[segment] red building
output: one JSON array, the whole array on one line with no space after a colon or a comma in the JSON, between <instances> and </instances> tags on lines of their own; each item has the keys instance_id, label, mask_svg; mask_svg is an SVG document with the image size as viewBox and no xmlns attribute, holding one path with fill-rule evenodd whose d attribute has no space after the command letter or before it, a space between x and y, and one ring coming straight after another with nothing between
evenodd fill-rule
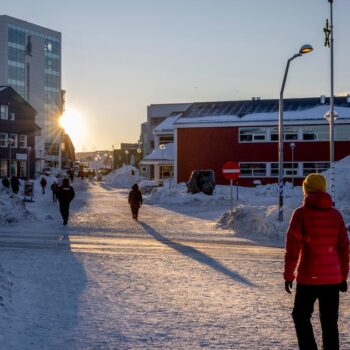
<instances>
[{"instance_id":1,"label":"red building","mask_svg":"<svg viewBox=\"0 0 350 350\"><path fill-rule=\"evenodd\" d=\"M255 180L260 180L262 184L278 182L278 100L257 100L222 102L195 103L174 123L176 148L175 155L175 177L178 182L187 181L192 171L196 169L214 169L216 176L216 182L220 184L228 184L221 171L223 164L228 161L234 161L240 163L241 175L238 181L239 185L252 186ZM322 172L329 168L329 124L325 116L329 110L329 98L308 98L288 99L284 100L284 180L291 182L292 176L296 184L300 184L303 178L311 172ZM335 110L337 114L335 125L335 141L334 146L335 160L339 160L350 154L350 97L335 97Z\"/></svg>"}]
</instances>

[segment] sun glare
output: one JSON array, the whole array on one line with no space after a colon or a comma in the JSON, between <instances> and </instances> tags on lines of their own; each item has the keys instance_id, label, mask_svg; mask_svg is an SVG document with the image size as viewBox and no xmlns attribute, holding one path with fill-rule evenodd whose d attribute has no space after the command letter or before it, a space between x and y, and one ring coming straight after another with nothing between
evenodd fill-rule
<instances>
[{"instance_id":1,"label":"sun glare","mask_svg":"<svg viewBox=\"0 0 350 350\"><path fill-rule=\"evenodd\" d=\"M70 136L73 142L73 143L77 143L80 139L84 137L85 129L85 124L84 119L81 114L77 110L69 108L67 108L64 112L62 116L59 121L60 125L64 128L65 132Z\"/></svg>"}]
</instances>

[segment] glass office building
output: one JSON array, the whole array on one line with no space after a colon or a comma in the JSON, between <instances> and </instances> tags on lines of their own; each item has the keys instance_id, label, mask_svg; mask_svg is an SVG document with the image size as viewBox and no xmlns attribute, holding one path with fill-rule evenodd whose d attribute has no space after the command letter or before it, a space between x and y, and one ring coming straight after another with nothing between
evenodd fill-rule
<instances>
[{"instance_id":1,"label":"glass office building","mask_svg":"<svg viewBox=\"0 0 350 350\"><path fill-rule=\"evenodd\" d=\"M21 20L4 15L0 19L0 85L10 85L38 111L36 122L41 129L41 135L36 136L36 155L38 172L45 165L60 166L60 150L62 134L58 121L62 111L61 72L61 33Z\"/></svg>"}]
</instances>

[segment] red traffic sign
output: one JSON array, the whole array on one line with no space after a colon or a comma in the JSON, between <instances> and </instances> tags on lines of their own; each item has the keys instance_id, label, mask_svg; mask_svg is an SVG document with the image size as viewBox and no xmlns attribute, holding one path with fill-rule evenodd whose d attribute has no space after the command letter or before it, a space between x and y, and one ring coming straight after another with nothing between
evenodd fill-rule
<instances>
[{"instance_id":1,"label":"red traffic sign","mask_svg":"<svg viewBox=\"0 0 350 350\"><path fill-rule=\"evenodd\" d=\"M222 170L222 172L224 177L230 180L235 180L239 178L240 174L240 167L238 163L236 162L227 162L223 165Z\"/></svg>"}]
</instances>

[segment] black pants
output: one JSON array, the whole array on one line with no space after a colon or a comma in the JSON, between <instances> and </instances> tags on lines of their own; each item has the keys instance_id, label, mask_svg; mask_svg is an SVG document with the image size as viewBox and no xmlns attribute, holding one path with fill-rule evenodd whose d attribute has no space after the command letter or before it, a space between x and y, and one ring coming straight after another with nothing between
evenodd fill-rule
<instances>
[{"instance_id":1,"label":"black pants","mask_svg":"<svg viewBox=\"0 0 350 350\"><path fill-rule=\"evenodd\" d=\"M64 221L65 222L67 223L68 222L69 214L69 202L68 204L64 203L60 203L60 212Z\"/></svg>"},{"instance_id":2,"label":"black pants","mask_svg":"<svg viewBox=\"0 0 350 350\"><path fill-rule=\"evenodd\" d=\"M323 345L323 350L339 350L338 318L339 300L339 285L309 285L297 284L294 308L292 314L295 325L299 346L300 350L317 350L317 346L314 337L312 325L310 320L313 312L315 302L318 298L319 304L320 318L322 331Z\"/></svg>"},{"instance_id":3,"label":"black pants","mask_svg":"<svg viewBox=\"0 0 350 350\"><path fill-rule=\"evenodd\" d=\"M133 219L137 219L138 218L139 206L132 206L131 204L131 210Z\"/></svg>"}]
</instances>

